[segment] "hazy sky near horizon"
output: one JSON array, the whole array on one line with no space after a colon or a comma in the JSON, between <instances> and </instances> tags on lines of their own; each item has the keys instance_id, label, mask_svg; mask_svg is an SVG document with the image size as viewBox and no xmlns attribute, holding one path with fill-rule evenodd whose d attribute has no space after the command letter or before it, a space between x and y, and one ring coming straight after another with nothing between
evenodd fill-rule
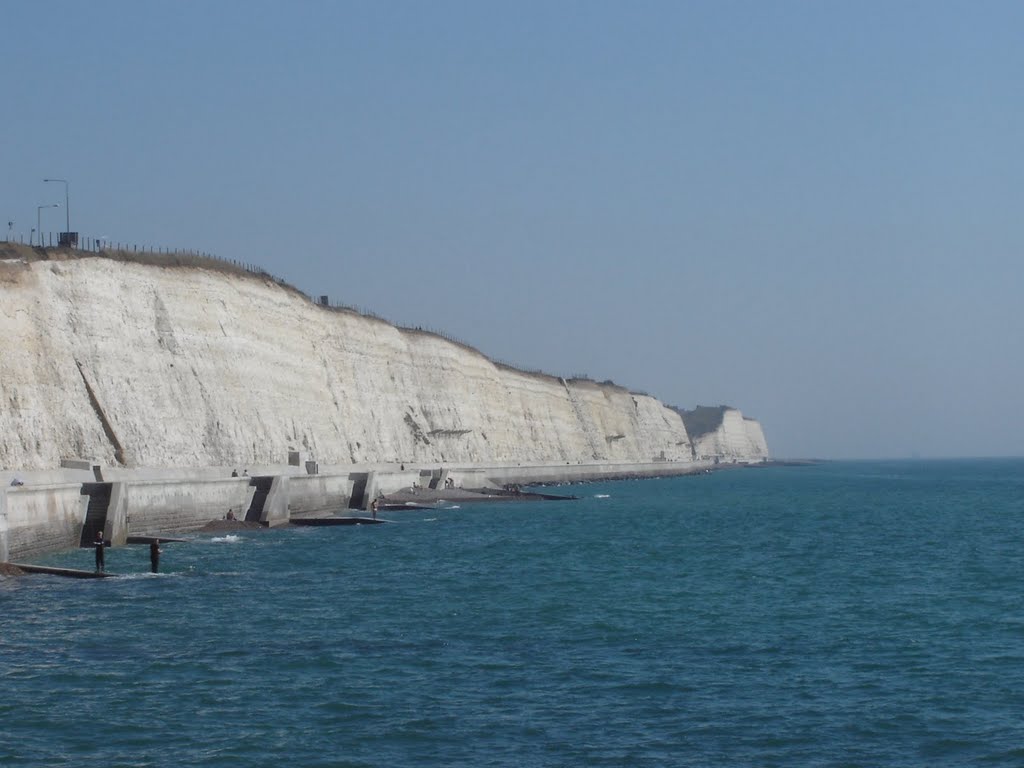
<instances>
[{"instance_id":1,"label":"hazy sky near horizon","mask_svg":"<svg viewBox=\"0 0 1024 768\"><path fill-rule=\"evenodd\" d=\"M193 248L261 266L309 293L368 308L398 323L441 329L494 357L531 369L609 379L680 406L732 404L761 421L775 456L860 457L1024 455L1024 311L1024 210L1024 2L977 2L523 2L41 2L0 2L3 28L0 215L27 238L40 205L63 200L63 185L42 183L47 176L70 179L72 230L121 242ZM44 230L63 229L64 210L43 210Z\"/></svg>"}]
</instances>

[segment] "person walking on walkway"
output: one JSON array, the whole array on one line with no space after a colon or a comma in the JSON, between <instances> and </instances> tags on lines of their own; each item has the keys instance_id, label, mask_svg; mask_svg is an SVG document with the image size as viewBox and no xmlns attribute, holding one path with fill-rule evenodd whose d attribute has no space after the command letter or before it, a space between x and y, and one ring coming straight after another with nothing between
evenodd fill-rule
<instances>
[{"instance_id":1,"label":"person walking on walkway","mask_svg":"<svg viewBox=\"0 0 1024 768\"><path fill-rule=\"evenodd\" d=\"M151 573L158 573L160 555L162 551L159 545L159 539L154 539L150 545Z\"/></svg>"},{"instance_id":2,"label":"person walking on walkway","mask_svg":"<svg viewBox=\"0 0 1024 768\"><path fill-rule=\"evenodd\" d=\"M101 528L96 531L94 540L95 554L95 568L97 572L103 572L105 569L105 554L104 556L105 543L103 529Z\"/></svg>"}]
</instances>

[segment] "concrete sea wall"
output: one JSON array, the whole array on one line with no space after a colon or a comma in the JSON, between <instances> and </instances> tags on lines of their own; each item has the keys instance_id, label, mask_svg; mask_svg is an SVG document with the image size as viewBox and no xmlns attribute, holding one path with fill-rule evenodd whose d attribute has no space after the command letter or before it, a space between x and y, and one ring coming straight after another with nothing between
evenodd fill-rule
<instances>
[{"instance_id":1,"label":"concrete sea wall","mask_svg":"<svg viewBox=\"0 0 1024 768\"><path fill-rule=\"evenodd\" d=\"M26 559L79 546L89 498L82 495L82 484L52 484L6 488L0 491L0 563L17 558Z\"/></svg>"},{"instance_id":2,"label":"concrete sea wall","mask_svg":"<svg viewBox=\"0 0 1024 768\"><path fill-rule=\"evenodd\" d=\"M338 475L318 475L294 476L289 478L289 495L288 500L290 517L308 517L329 514L350 506L353 489L357 481L354 474L347 473Z\"/></svg>"},{"instance_id":3,"label":"concrete sea wall","mask_svg":"<svg viewBox=\"0 0 1024 768\"><path fill-rule=\"evenodd\" d=\"M238 520L245 519L250 506L257 507L254 520L269 526L284 524L295 518L332 515L355 506L365 510L373 497L410 488L415 483L442 488L449 477L458 488L479 489L511 484L583 482L616 477L649 477L696 472L713 465L709 462L657 462L643 463L602 461L576 464L479 465L447 467L423 465L343 468L324 474L295 474L294 466L263 467L256 477L230 477L227 468L209 468L191 479L183 472L95 468L100 481L56 483L39 482L57 472L23 473L24 486L0 485L0 562L27 560L52 552L72 549L93 540L93 527L103 529L105 539L117 546L125 544L129 536L166 536L198 530L211 521L222 520L230 513ZM109 495L109 502L94 513L89 510L89 491ZM261 482L268 490L262 503L254 502ZM81 473L65 470L71 480Z\"/></svg>"},{"instance_id":4,"label":"concrete sea wall","mask_svg":"<svg viewBox=\"0 0 1024 768\"><path fill-rule=\"evenodd\" d=\"M244 517L254 490L247 479L226 478L199 482L165 480L122 483L125 491L126 534L152 536L195 530L212 520L222 519L230 509L240 520Z\"/></svg>"}]
</instances>

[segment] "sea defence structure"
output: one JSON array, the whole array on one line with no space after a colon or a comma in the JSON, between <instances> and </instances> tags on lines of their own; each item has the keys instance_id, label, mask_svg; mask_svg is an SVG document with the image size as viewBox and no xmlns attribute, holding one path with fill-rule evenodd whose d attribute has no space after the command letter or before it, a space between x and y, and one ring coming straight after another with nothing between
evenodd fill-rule
<instances>
[{"instance_id":1,"label":"sea defence structure","mask_svg":"<svg viewBox=\"0 0 1024 768\"><path fill-rule=\"evenodd\" d=\"M721 445L706 441L697 453L681 414L649 396L612 384L526 372L493 362L477 350L418 329L400 328L352 310L327 307L268 277L227 269L218 262L180 264L170 257L143 263L130 253L87 254L0 244L0 482L0 560L76 545L100 523L115 542L124 535L187 530L231 511L268 523L351 505L364 507L370 497L418 480L436 483L449 472L468 488L504 482L558 481L635 474L668 474L692 471L706 461L754 462L768 458L763 435L744 449L732 439L734 417L725 412ZM18 487L8 485L18 473L32 481Z\"/></svg>"}]
</instances>

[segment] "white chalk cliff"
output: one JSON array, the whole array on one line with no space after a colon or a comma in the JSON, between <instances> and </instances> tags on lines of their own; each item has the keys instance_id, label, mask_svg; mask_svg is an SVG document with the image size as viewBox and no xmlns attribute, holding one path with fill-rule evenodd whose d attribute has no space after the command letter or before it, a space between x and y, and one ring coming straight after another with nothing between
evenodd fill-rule
<instances>
[{"instance_id":1,"label":"white chalk cliff","mask_svg":"<svg viewBox=\"0 0 1024 768\"><path fill-rule=\"evenodd\" d=\"M36 469L56 467L62 458L85 457L111 465L177 467L281 462L290 450L304 451L325 466L362 462L618 462L690 461L711 451L738 458L760 458L768 454L759 425L741 418L746 442L737 438L731 415L724 436L712 447L692 446L681 415L650 396L630 392L618 386L521 372L494 364L481 353L425 332L397 328L380 320L318 306L299 293L263 278L198 267L164 267L91 256L46 260L6 258L0 264L0 467ZM31 253L8 246L5 256Z\"/></svg>"},{"instance_id":2,"label":"white chalk cliff","mask_svg":"<svg viewBox=\"0 0 1024 768\"><path fill-rule=\"evenodd\" d=\"M694 458L698 460L758 461L767 459L769 455L766 441L760 423L756 420L744 417L740 410L726 406L709 407L700 406L690 411L678 410L684 419L693 447Z\"/></svg>"}]
</instances>

